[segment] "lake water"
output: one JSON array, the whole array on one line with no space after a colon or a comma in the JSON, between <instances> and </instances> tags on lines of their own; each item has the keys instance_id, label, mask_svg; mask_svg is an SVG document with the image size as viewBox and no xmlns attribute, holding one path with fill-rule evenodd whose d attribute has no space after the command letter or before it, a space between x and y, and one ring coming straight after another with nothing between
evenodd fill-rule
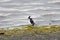
<instances>
[{"instance_id":1,"label":"lake water","mask_svg":"<svg viewBox=\"0 0 60 40\"><path fill-rule=\"evenodd\" d=\"M30 17L33 18L33 19L37 26L38 25L49 25L49 23L51 23L55 25L60 25L60 0L0 0L0 27L12 27L22 25L30 25L29 21L28 16L32 16ZM52 21L54 22L51 22Z\"/></svg>"}]
</instances>

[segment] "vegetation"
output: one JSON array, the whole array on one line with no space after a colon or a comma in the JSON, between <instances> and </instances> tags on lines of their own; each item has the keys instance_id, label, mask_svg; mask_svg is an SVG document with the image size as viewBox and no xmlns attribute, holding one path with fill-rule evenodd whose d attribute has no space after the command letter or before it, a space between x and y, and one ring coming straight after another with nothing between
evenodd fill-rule
<instances>
[{"instance_id":1,"label":"vegetation","mask_svg":"<svg viewBox=\"0 0 60 40\"><path fill-rule=\"evenodd\" d=\"M37 27L39 26L35 27L37 26L28 26L21 28L15 28L8 30L10 29L4 30L5 29L0 29L0 33L4 33L4 35L18 35L23 34L21 35L26 34L32 34L30 35L39 34L49 34L56 33L60 31L60 27L58 26L54 26L56 25L52 26L43 26Z\"/></svg>"},{"instance_id":2,"label":"vegetation","mask_svg":"<svg viewBox=\"0 0 60 40\"><path fill-rule=\"evenodd\" d=\"M36 26L28 26L20 28L21 27L17 28L9 29L9 28L5 30L4 28L2 29L0 29L0 36L11 37L18 36L29 35L34 36L32 35L36 36L35 35L48 34L55 34L60 33L60 26L52 25L54 26L38 26L40 27ZM44 40L45 40L45 39L44 38ZM46 40L47 40L47 39L46 38Z\"/></svg>"}]
</instances>

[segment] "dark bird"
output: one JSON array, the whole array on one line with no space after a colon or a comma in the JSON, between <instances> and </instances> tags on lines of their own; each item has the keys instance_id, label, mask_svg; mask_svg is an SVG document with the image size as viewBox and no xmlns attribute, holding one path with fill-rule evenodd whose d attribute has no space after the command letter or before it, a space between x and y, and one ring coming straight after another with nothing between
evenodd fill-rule
<instances>
[{"instance_id":1,"label":"dark bird","mask_svg":"<svg viewBox=\"0 0 60 40\"><path fill-rule=\"evenodd\" d=\"M32 16L29 16L28 19L30 19L30 23L31 23L33 27L35 23L34 22L32 18L29 18Z\"/></svg>"}]
</instances>

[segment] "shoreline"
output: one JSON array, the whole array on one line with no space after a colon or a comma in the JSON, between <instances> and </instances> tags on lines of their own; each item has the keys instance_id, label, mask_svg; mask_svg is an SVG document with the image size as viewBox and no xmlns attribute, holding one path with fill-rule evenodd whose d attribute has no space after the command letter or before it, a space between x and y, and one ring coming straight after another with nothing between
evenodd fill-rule
<instances>
[{"instance_id":1,"label":"shoreline","mask_svg":"<svg viewBox=\"0 0 60 40\"><path fill-rule=\"evenodd\" d=\"M39 26L41 27L37 26L27 26L20 28L22 27L16 28L11 28L13 29L8 28L4 29L0 29L0 39L3 40L3 39L6 40L23 40L21 39L26 40L36 40L34 39L39 40L41 40L39 39L44 40L42 39L46 40L44 39L48 40L52 40L59 39L60 40L59 38L60 36L60 26L52 25L54 26ZM55 37L56 37L56 38L55 39Z\"/></svg>"}]
</instances>

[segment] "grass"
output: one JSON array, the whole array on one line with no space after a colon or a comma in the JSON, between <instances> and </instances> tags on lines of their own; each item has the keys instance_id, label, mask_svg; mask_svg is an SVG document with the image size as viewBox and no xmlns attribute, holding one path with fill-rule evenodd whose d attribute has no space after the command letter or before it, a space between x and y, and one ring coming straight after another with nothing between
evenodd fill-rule
<instances>
[{"instance_id":1,"label":"grass","mask_svg":"<svg viewBox=\"0 0 60 40\"><path fill-rule=\"evenodd\" d=\"M21 28L19 27L20 28L15 28L11 29L7 28L5 31L3 27L3 29L0 29L0 34L0 38L1 37L5 38L6 36L6 38L10 37L9 38L17 36L16 37L20 36L18 37L21 38L23 36L29 36L30 35L32 37L36 35L40 35L44 36L42 34L46 35L47 34L52 35L50 34L55 34L60 33L60 26L53 25L51 26L26 26ZM49 39L45 38L44 40L46 39L47 40ZM1 34L1 33L5 33L3 34ZM43 40L43 39L42 38L42 40ZM4 36L4 37L3 37L3 36Z\"/></svg>"},{"instance_id":2,"label":"grass","mask_svg":"<svg viewBox=\"0 0 60 40\"><path fill-rule=\"evenodd\" d=\"M32 34L30 35L35 34L44 34L42 33L47 34L49 34L56 33L60 31L60 27L58 26L54 26L56 25L52 26L43 26L39 27L33 26L28 26L21 28L14 28L9 30L9 29L6 30L2 29L1 28L0 33L4 33L4 35L19 35L22 34L20 35L27 34Z\"/></svg>"}]
</instances>

